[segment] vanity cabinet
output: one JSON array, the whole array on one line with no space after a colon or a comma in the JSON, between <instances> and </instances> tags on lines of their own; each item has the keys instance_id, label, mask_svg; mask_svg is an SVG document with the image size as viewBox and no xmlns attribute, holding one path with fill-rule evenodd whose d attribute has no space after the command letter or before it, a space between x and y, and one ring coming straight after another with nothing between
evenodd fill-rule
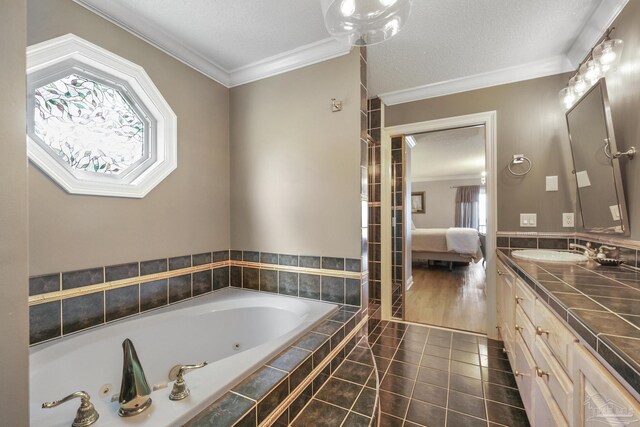
<instances>
[{"instance_id":1,"label":"vanity cabinet","mask_svg":"<svg viewBox=\"0 0 640 427\"><path fill-rule=\"evenodd\" d=\"M531 425L535 427L562 426L615 426L640 425L640 405L635 397L629 394L612 374L582 345L574 334L537 294L508 267L498 259L497 305L499 330Z\"/></svg>"},{"instance_id":2,"label":"vanity cabinet","mask_svg":"<svg viewBox=\"0 0 640 427\"><path fill-rule=\"evenodd\" d=\"M574 354L574 367L573 374L575 387L574 402L575 421L576 425L593 427L612 426L627 426L640 424L640 404L637 399L621 386L618 382L594 356L581 344L576 344Z\"/></svg>"}]
</instances>

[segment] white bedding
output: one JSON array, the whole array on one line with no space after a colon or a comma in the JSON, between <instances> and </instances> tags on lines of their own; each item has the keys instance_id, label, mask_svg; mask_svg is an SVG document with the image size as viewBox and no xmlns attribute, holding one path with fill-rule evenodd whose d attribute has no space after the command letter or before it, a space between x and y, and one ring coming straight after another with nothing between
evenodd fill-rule
<instances>
[{"instance_id":1,"label":"white bedding","mask_svg":"<svg viewBox=\"0 0 640 427\"><path fill-rule=\"evenodd\" d=\"M482 258L482 254L480 246L480 241L477 230L469 228L441 228L439 229L436 228L432 229L418 229L412 230L412 251L417 252L454 253L468 256L476 261Z\"/></svg>"}]
</instances>

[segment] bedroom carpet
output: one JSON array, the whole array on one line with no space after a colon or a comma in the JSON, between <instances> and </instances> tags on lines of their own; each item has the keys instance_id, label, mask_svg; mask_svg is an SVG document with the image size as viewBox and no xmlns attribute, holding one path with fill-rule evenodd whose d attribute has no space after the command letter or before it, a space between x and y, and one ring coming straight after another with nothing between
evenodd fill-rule
<instances>
[{"instance_id":1,"label":"bedroom carpet","mask_svg":"<svg viewBox=\"0 0 640 427\"><path fill-rule=\"evenodd\" d=\"M455 267L451 273L446 266L432 266L428 268L421 264L414 264L412 268L414 284L406 293L405 302L405 320L420 323L481 333L486 333L486 316L485 271L480 262L469 266Z\"/></svg>"}]
</instances>

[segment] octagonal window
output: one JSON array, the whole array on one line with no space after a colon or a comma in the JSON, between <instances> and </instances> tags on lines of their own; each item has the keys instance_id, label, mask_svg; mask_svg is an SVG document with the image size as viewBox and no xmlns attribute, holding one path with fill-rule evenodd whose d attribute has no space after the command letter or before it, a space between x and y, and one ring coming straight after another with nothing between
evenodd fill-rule
<instances>
[{"instance_id":1,"label":"octagonal window","mask_svg":"<svg viewBox=\"0 0 640 427\"><path fill-rule=\"evenodd\" d=\"M142 198L177 167L176 116L144 70L131 62L73 35L69 34L28 48L27 53L28 108L27 123L27 145L30 160L69 193Z\"/></svg>"},{"instance_id":2,"label":"octagonal window","mask_svg":"<svg viewBox=\"0 0 640 427\"><path fill-rule=\"evenodd\" d=\"M145 157L145 137L147 125L142 115L122 90L77 74L71 74L41 86L34 88L33 137L37 138L73 169L101 174L121 174Z\"/></svg>"}]
</instances>

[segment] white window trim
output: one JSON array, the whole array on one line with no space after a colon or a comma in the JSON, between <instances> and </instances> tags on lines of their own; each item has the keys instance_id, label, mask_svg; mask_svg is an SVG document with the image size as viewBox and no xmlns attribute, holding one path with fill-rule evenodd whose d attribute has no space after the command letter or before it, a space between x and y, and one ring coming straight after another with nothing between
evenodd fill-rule
<instances>
[{"instance_id":1,"label":"white window trim","mask_svg":"<svg viewBox=\"0 0 640 427\"><path fill-rule=\"evenodd\" d=\"M132 89L156 121L156 161L130 183L107 182L99 179L95 181L79 180L65 167L53 158L50 152L41 147L38 143L27 137L27 151L30 160L52 179L68 192L74 194L135 198L142 198L147 194L177 167L177 117L150 78L142 67L72 34L69 34L27 47L27 75L68 60L87 65L128 83Z\"/></svg>"}]
</instances>

